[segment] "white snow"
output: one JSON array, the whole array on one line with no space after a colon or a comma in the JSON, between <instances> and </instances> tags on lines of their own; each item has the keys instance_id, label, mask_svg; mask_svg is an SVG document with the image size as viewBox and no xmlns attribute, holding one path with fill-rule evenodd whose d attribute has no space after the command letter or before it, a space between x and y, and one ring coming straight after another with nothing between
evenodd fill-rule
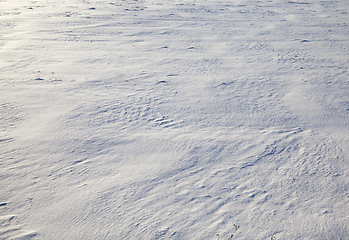
<instances>
[{"instance_id":1,"label":"white snow","mask_svg":"<svg viewBox=\"0 0 349 240\"><path fill-rule=\"evenodd\" d=\"M232 239L344 239L349 238L349 1L345 0L127 0L0 0L0 239L214 239L228 239L235 229L234 224L240 226Z\"/></svg>"}]
</instances>

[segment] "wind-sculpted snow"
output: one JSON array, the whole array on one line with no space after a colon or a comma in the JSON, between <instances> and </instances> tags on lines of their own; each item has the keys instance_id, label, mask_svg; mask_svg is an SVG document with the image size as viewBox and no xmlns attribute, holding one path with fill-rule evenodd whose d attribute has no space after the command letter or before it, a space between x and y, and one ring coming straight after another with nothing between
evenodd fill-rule
<instances>
[{"instance_id":1,"label":"wind-sculpted snow","mask_svg":"<svg viewBox=\"0 0 349 240\"><path fill-rule=\"evenodd\" d=\"M347 239L349 234L348 207L349 187L348 142L349 84L348 65L349 27L349 3L343 0L335 1L239 0L227 1L90 0L58 1L54 0L24 1L0 0L0 188L0 239L218 239L228 239L233 232L233 239Z\"/></svg>"}]
</instances>

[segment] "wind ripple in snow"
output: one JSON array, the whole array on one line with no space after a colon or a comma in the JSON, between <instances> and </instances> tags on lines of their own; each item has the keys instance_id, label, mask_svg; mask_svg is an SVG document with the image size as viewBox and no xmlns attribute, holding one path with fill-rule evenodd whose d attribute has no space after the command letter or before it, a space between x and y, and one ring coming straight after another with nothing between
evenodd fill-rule
<instances>
[{"instance_id":1,"label":"wind ripple in snow","mask_svg":"<svg viewBox=\"0 0 349 240\"><path fill-rule=\"evenodd\" d=\"M2 215L4 216L0 216L0 239L19 240L31 239L36 236L38 234L34 231L23 230L21 226L17 225L16 224L16 216L14 215Z\"/></svg>"},{"instance_id":2,"label":"wind ripple in snow","mask_svg":"<svg viewBox=\"0 0 349 240\"><path fill-rule=\"evenodd\" d=\"M330 229L338 227L335 220L324 220L330 217L345 214L334 210L332 199L342 194L343 186L347 186L346 175L340 168L341 156L333 152L334 144L325 139L323 145L309 140L318 137L310 132L303 132L298 129L282 131L275 129L267 129L260 132L245 130L226 133L187 135L174 137L174 139L187 139L186 148L178 149L176 155L171 157L171 161L181 163L196 158L192 165L176 169L173 164L168 170L156 171L156 177L152 179L150 170L144 171L150 178L132 181L121 187L105 190L111 194L103 197L103 202L112 202L120 192L123 198L115 203L117 207L113 214L120 222L123 232L115 233L115 236L131 236L149 238L157 237L156 228L167 238L194 238L198 235L207 236L219 231L228 235L233 223L237 222L251 231L238 233L240 237L255 239L256 230L264 238L277 233L291 239L306 235L327 236L331 233L320 229L315 232L312 228L313 223L302 217L309 207L320 225ZM287 226L291 224L299 231L287 232ZM332 236L344 236L345 228L338 231ZM139 145L148 146L147 142L137 141ZM130 178L138 176L138 174L130 174ZM279 224L274 224L276 218ZM192 218L194 212L196 217Z\"/></svg>"},{"instance_id":3,"label":"wind ripple in snow","mask_svg":"<svg viewBox=\"0 0 349 240\"><path fill-rule=\"evenodd\" d=\"M102 101L86 106L82 106L73 110L67 121L67 125L79 123L79 127L104 127L116 129L125 129L148 126L148 128L155 127L169 128L170 127L179 127L182 121L176 121L161 113L157 110L156 105L161 103L161 99L155 99L149 96L140 96L137 94L126 97L127 103L120 99L119 101L103 103Z\"/></svg>"}]
</instances>

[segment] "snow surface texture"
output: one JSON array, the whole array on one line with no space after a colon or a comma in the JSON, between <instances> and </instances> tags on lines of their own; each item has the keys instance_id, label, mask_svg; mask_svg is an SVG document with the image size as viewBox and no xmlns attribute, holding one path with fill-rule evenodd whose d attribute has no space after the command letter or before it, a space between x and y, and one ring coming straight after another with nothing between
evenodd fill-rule
<instances>
[{"instance_id":1,"label":"snow surface texture","mask_svg":"<svg viewBox=\"0 0 349 240\"><path fill-rule=\"evenodd\" d=\"M52 0L22 1L0 0L0 159L0 239L218 239L227 239L235 229L234 224L240 226L233 239L315 239L349 239L349 129L349 0L220 0Z\"/></svg>"}]
</instances>

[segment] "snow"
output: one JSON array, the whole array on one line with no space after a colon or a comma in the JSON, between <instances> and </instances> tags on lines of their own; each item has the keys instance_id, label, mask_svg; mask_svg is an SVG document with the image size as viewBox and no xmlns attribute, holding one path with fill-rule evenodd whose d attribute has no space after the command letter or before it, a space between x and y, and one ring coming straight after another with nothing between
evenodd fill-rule
<instances>
[{"instance_id":1,"label":"snow","mask_svg":"<svg viewBox=\"0 0 349 240\"><path fill-rule=\"evenodd\" d=\"M240 227L232 239L344 239L349 239L349 71L349 2L345 0L309 0L299 1L277 0L90 0L24 0L18 1L0 0L0 188L0 239L218 239L228 239L235 230L234 223Z\"/></svg>"}]
</instances>

